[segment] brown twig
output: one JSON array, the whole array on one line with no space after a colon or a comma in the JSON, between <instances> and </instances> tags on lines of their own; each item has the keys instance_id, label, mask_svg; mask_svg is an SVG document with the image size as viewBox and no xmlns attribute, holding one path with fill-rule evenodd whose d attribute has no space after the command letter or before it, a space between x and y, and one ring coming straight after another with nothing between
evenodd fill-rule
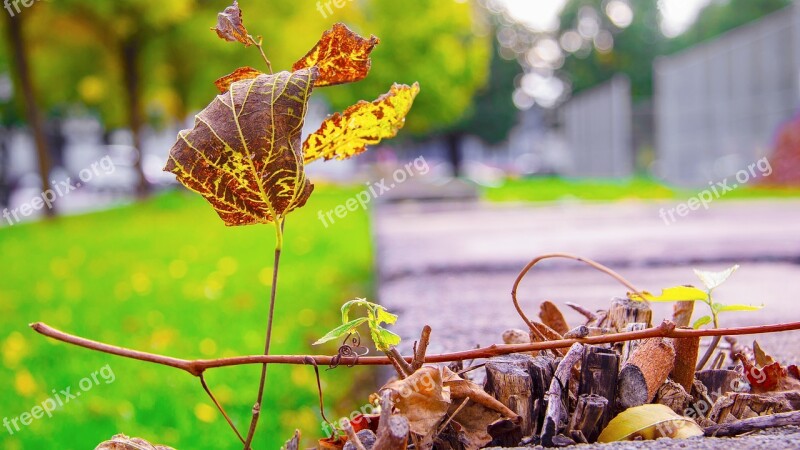
<instances>
[{"instance_id":1,"label":"brown twig","mask_svg":"<svg viewBox=\"0 0 800 450\"><path fill-rule=\"evenodd\" d=\"M270 350L272 331L273 327L277 288L279 263L282 249L284 222L278 218L275 219L276 231L276 245L274 253L269 309L266 328L265 337L264 355L268 357ZM268 365L265 361L262 365L257 396L256 401L252 409L252 415L247 437L244 443L244 450L249 450L256 431L262 405L267 373Z\"/></svg>"},{"instance_id":2,"label":"brown twig","mask_svg":"<svg viewBox=\"0 0 800 450\"><path fill-rule=\"evenodd\" d=\"M511 294L514 305L519 315L532 331L538 332L533 324L524 312L519 304L517 297L517 290L520 283L529 271L538 263L546 259L559 258L569 259L584 263L602 272L607 274L622 284L642 298L640 290L634 286L618 273L607 267L592 260L565 253L553 253L540 256L530 261L521 271L514 282Z\"/></svg>"},{"instance_id":3,"label":"brown twig","mask_svg":"<svg viewBox=\"0 0 800 450\"><path fill-rule=\"evenodd\" d=\"M440 363L492 357L514 353L520 353L558 348L569 348L573 343L592 344L601 344L659 337L684 338L691 337L728 336L769 333L800 330L800 322L717 329L675 329L671 322L666 321L657 327L638 331L592 336L580 339L565 339L553 341L524 344L499 344L463 351L431 355L425 357L425 363ZM263 355L241 356L209 360L188 360L153 354L106 344L68 334L40 322L29 325L40 334L67 343L92 350L147 362L173 367L197 376L209 369L251 364L307 364L308 357L320 365L330 365L334 356L320 355ZM360 357L356 365L391 365L389 357ZM353 362L354 358L342 358L342 363ZM407 361L411 361L412 357L403 357Z\"/></svg>"},{"instance_id":4,"label":"brown twig","mask_svg":"<svg viewBox=\"0 0 800 450\"><path fill-rule=\"evenodd\" d=\"M420 340L417 346L415 343L414 358L411 365L413 370L415 371L422 367L424 363L427 350L429 343L431 332L431 328L429 325L425 325L422 330Z\"/></svg>"},{"instance_id":5,"label":"brown twig","mask_svg":"<svg viewBox=\"0 0 800 450\"><path fill-rule=\"evenodd\" d=\"M366 450L363 443L360 440L349 421L343 421L343 427L348 437L348 440L352 443L356 450Z\"/></svg>"},{"instance_id":6,"label":"brown twig","mask_svg":"<svg viewBox=\"0 0 800 450\"><path fill-rule=\"evenodd\" d=\"M235 433L240 441L244 444L245 440L234 424L229 416L223 407L216 398L206 383L204 375L200 373L199 377L202 387L221 413L229 425Z\"/></svg>"}]
</instances>

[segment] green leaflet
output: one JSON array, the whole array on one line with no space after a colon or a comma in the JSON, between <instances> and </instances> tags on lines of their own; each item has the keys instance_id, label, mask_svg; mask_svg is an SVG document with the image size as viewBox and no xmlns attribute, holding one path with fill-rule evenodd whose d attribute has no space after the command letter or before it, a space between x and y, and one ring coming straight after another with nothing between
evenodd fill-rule
<instances>
[{"instance_id":1,"label":"green leaflet","mask_svg":"<svg viewBox=\"0 0 800 450\"><path fill-rule=\"evenodd\" d=\"M351 334L359 326L368 321L368 318L358 318L351 321L345 323L337 327L329 332L324 336L316 341L311 345L318 345Z\"/></svg>"}]
</instances>

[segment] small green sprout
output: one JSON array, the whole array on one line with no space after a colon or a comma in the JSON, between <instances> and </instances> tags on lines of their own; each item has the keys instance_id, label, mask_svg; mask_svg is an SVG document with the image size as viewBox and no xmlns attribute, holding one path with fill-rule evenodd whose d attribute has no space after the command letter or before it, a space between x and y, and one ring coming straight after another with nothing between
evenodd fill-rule
<instances>
[{"instance_id":1,"label":"small green sprout","mask_svg":"<svg viewBox=\"0 0 800 450\"><path fill-rule=\"evenodd\" d=\"M392 348L400 343L401 339L398 335L382 327L381 324L394 324L399 317L390 313L382 306L368 301L365 299L356 299L347 302L341 307L342 317L342 325L335 328L314 343L313 345L318 345L326 342L344 337L356 332L357 328L365 323L367 323L374 344L377 349L386 353L391 351ZM349 320L350 309L357 306L362 306L366 308L367 312L367 316Z\"/></svg>"}]
</instances>

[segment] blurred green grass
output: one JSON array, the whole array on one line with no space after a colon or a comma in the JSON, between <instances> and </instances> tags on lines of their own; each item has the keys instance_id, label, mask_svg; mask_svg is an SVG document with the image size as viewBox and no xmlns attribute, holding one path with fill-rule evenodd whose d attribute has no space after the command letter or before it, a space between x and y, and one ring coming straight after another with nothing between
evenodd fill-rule
<instances>
[{"instance_id":1,"label":"blurred green grass","mask_svg":"<svg viewBox=\"0 0 800 450\"><path fill-rule=\"evenodd\" d=\"M594 201L645 200L685 200L698 194L705 186L693 189L671 187L649 178L637 177L622 179L576 179L557 177L507 179L501 186L483 189L483 197L489 201L502 202L542 202L571 200ZM800 197L800 188L782 188L754 185L743 185L721 196L718 200L796 197Z\"/></svg>"},{"instance_id":2,"label":"blurred green grass","mask_svg":"<svg viewBox=\"0 0 800 450\"><path fill-rule=\"evenodd\" d=\"M0 350L2 354L0 417L15 418L68 386L76 393L80 380L109 363L116 379L110 384L103 380L76 399L12 435L0 427L2 449L88 449L119 432L182 449L225 449L241 445L201 388L198 379L174 369L93 352L47 339L27 328L30 322L41 321L70 333L126 347L188 359L258 354L262 351L274 245L273 226L225 227L200 195L175 191L141 203L107 211L0 229ZM358 189L318 186L305 208L290 214L286 224L286 241L281 265L272 352L276 354L335 353L335 345L311 349L311 343L338 323L340 304L355 297L372 296L372 252L367 213L358 210L327 228L317 219L317 210L329 210L356 193ZM266 399L254 448L276 449L299 427L310 440L321 436L315 379L311 366L270 366ZM259 365L209 370L206 379L241 431L246 432L258 382ZM340 369L322 372L328 416L342 416L363 403L362 398L347 399L352 387L375 376L369 368Z\"/></svg>"}]
</instances>

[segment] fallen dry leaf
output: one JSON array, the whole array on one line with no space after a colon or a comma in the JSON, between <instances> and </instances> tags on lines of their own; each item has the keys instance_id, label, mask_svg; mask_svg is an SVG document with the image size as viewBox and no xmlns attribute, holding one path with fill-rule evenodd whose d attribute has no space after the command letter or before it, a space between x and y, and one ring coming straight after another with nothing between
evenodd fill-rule
<instances>
[{"instance_id":1,"label":"fallen dry leaf","mask_svg":"<svg viewBox=\"0 0 800 450\"><path fill-rule=\"evenodd\" d=\"M390 390L392 394L392 401L398 414L408 419L410 429L413 433L423 436L428 436L432 434L450 407L451 401L450 388L443 386L441 370L437 367L427 366L421 368L405 379L392 381L383 386L380 391Z\"/></svg>"},{"instance_id":2,"label":"fallen dry leaf","mask_svg":"<svg viewBox=\"0 0 800 450\"><path fill-rule=\"evenodd\" d=\"M145 440L138 438L131 438L123 434L119 434L112 437L110 440L103 442L96 447L95 450L174 450L173 448L165 446L151 444Z\"/></svg>"}]
</instances>

